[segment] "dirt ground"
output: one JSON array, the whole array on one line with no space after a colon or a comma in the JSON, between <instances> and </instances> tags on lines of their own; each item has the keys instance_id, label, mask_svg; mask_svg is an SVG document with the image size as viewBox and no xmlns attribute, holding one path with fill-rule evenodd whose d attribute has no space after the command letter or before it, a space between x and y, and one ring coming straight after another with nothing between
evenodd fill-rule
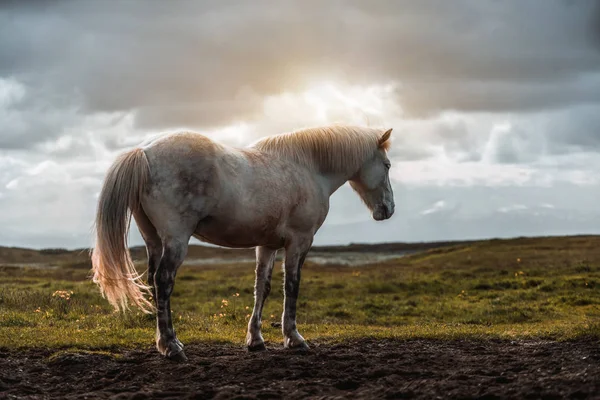
<instances>
[{"instance_id":1,"label":"dirt ground","mask_svg":"<svg viewBox=\"0 0 600 400\"><path fill-rule=\"evenodd\" d=\"M53 355L50 351L28 351L0 350L0 398L109 398L122 399L173 398L253 399L298 398L470 398L573 399L600 398L600 343L591 340L565 343L534 341L507 341L363 340L334 345L314 343L308 353L289 352L273 343L265 353L248 353L240 346L210 344L185 346L190 362L178 364L164 360L151 348L123 353L122 358L107 355L66 352Z\"/></svg>"}]
</instances>

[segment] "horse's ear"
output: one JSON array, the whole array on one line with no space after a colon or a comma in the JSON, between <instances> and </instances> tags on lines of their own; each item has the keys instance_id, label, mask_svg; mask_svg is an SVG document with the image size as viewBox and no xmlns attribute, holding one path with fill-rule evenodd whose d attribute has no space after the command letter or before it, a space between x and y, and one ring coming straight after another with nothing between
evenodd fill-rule
<instances>
[{"instance_id":1,"label":"horse's ear","mask_svg":"<svg viewBox=\"0 0 600 400\"><path fill-rule=\"evenodd\" d=\"M392 130L393 129L389 129L380 137L379 142L379 147L383 148L387 150L389 148L390 144L389 140L391 136Z\"/></svg>"}]
</instances>

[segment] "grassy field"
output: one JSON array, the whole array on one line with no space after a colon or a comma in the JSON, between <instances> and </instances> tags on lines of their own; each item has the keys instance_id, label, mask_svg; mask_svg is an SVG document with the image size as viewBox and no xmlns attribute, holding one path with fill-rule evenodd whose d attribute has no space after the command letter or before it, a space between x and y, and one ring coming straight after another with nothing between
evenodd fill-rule
<instances>
[{"instance_id":1,"label":"grassy field","mask_svg":"<svg viewBox=\"0 0 600 400\"><path fill-rule=\"evenodd\" d=\"M306 265L303 270L298 310L299 329L308 341L330 341L359 337L434 338L542 338L563 340L586 336L600 337L600 237L583 236L486 241L463 244L424 251L398 260L359 267ZM125 314L115 314L89 279L89 265L80 257L70 262L66 259L54 267L30 267L0 266L0 347L65 347L89 349L109 349L153 345L155 318L134 310ZM180 339L185 343L215 341L242 345L253 298L253 265L248 263L223 265L185 265L178 272L172 304L175 325ZM280 320L283 293L281 269L277 266L273 278L273 290L267 302L263 323L263 333L267 342L281 343L281 329L270 325ZM12 260L27 265L26 260Z\"/></svg>"}]
</instances>

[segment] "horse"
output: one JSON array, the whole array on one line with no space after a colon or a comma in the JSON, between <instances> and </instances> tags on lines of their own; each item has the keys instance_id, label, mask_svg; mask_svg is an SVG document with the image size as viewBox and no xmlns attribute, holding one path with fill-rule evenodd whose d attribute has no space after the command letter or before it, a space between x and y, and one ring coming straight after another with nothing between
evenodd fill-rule
<instances>
[{"instance_id":1,"label":"horse","mask_svg":"<svg viewBox=\"0 0 600 400\"><path fill-rule=\"evenodd\" d=\"M101 293L117 311L126 311L131 303L146 313L156 313L156 346L160 354L171 360L186 361L184 346L176 336L171 315L170 298L174 288L176 273L186 256L189 240L193 236L204 242L231 248L255 248L256 262L253 311L247 327L246 346L249 351L266 350L261 331L262 310L271 288L271 277L277 251L284 248L284 310L281 324L284 348L307 350L308 346L296 327L296 308L302 267L315 235L328 215L330 196L347 181L370 210L376 221L389 219L394 213L394 198L389 176L391 164L387 156L392 129L336 125L303 129L263 138L246 147L230 147L193 132L180 132L168 134L119 155L106 174L98 200L95 222L96 242L91 254L93 279ZM136 270L128 249L128 236L132 216L135 221L147 248L147 284Z\"/></svg>"}]
</instances>

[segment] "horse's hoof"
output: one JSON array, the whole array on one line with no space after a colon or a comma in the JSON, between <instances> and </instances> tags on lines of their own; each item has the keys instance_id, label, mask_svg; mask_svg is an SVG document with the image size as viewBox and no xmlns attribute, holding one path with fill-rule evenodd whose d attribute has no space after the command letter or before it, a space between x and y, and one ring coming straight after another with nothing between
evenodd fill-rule
<instances>
[{"instance_id":1,"label":"horse's hoof","mask_svg":"<svg viewBox=\"0 0 600 400\"><path fill-rule=\"evenodd\" d=\"M306 342L304 341L297 344L290 344L285 348L291 351L304 352L306 352L310 350L310 348Z\"/></svg>"},{"instance_id":2,"label":"horse's hoof","mask_svg":"<svg viewBox=\"0 0 600 400\"><path fill-rule=\"evenodd\" d=\"M178 362L183 362L188 360L183 350L183 344L176 338L170 341L166 347L164 346L162 341L159 341L157 346L159 350L167 359Z\"/></svg>"},{"instance_id":3,"label":"horse's hoof","mask_svg":"<svg viewBox=\"0 0 600 400\"><path fill-rule=\"evenodd\" d=\"M252 345L248 345L247 348L249 352L259 352L266 351L267 349L264 342L259 342L259 343Z\"/></svg>"},{"instance_id":4,"label":"horse's hoof","mask_svg":"<svg viewBox=\"0 0 600 400\"><path fill-rule=\"evenodd\" d=\"M183 350L180 351L176 353L172 353L168 355L167 356L168 359L175 362L184 362L188 361L188 359L185 354Z\"/></svg>"}]
</instances>

